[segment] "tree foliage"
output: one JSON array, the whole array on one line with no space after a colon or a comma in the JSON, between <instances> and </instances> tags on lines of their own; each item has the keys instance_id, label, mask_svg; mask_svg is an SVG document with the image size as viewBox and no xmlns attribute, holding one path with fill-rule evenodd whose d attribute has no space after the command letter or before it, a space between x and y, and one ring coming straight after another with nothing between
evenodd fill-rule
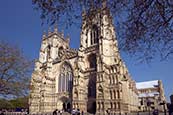
<instances>
[{"instance_id":1,"label":"tree foliage","mask_svg":"<svg viewBox=\"0 0 173 115\"><path fill-rule=\"evenodd\" d=\"M132 54L136 56L140 59L150 60L154 57L159 55L162 59L166 59L172 56L173 52L173 1L171 0L32 0L35 8L40 11L40 17L44 23L46 22L51 25L58 21L58 23L64 23L68 26L72 24L75 24L81 20L81 12L84 10L89 11L90 7L98 8L102 7L102 2L107 1L107 6L110 10L112 14L117 20L116 29L117 29L118 33L119 46L121 50L128 52L126 53ZM123 18L118 20L119 19L115 17L121 17ZM60 18L65 17L62 19Z\"/></svg>"},{"instance_id":2,"label":"tree foliage","mask_svg":"<svg viewBox=\"0 0 173 115\"><path fill-rule=\"evenodd\" d=\"M4 99L0 99L0 109L9 109L13 108L13 105L8 101Z\"/></svg>"},{"instance_id":3,"label":"tree foliage","mask_svg":"<svg viewBox=\"0 0 173 115\"><path fill-rule=\"evenodd\" d=\"M18 108L28 108L29 107L28 102L28 96L20 98L18 98L11 100L8 101L13 105L13 109Z\"/></svg>"},{"instance_id":4,"label":"tree foliage","mask_svg":"<svg viewBox=\"0 0 173 115\"><path fill-rule=\"evenodd\" d=\"M10 96L20 96L27 95L28 93L28 89L30 78L31 66L32 64L30 60L23 56L23 55L20 49L5 42L0 41L0 95L1 97Z\"/></svg>"},{"instance_id":5,"label":"tree foliage","mask_svg":"<svg viewBox=\"0 0 173 115\"><path fill-rule=\"evenodd\" d=\"M20 97L22 98L11 99L13 100L0 99L0 109L14 109L15 110L17 108L28 108L29 107L28 102L28 97Z\"/></svg>"}]
</instances>

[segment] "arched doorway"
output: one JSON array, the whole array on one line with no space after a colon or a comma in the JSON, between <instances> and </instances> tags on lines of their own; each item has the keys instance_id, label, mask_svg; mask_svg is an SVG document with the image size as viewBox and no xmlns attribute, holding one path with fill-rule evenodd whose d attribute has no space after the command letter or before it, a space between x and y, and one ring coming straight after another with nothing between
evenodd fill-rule
<instances>
[{"instance_id":1,"label":"arched doorway","mask_svg":"<svg viewBox=\"0 0 173 115\"><path fill-rule=\"evenodd\" d=\"M90 113L95 114L96 110L96 74L97 76L96 72L92 72L94 73L90 73L88 83L88 93L87 97L88 97L87 107L87 111ZM88 56L88 60L90 69L94 69L92 70L97 71L97 59L96 54L91 54Z\"/></svg>"},{"instance_id":2,"label":"arched doorway","mask_svg":"<svg viewBox=\"0 0 173 115\"><path fill-rule=\"evenodd\" d=\"M63 106L63 110L66 112L71 112L72 107L71 106L71 102L65 102L61 105Z\"/></svg>"},{"instance_id":3,"label":"arched doorway","mask_svg":"<svg viewBox=\"0 0 173 115\"><path fill-rule=\"evenodd\" d=\"M71 101L71 99L64 96L59 99L62 101L62 109L66 112L70 112L72 108L71 104L72 106Z\"/></svg>"},{"instance_id":4,"label":"arched doorway","mask_svg":"<svg viewBox=\"0 0 173 115\"><path fill-rule=\"evenodd\" d=\"M91 74L89 78L88 89L88 98L87 107L87 111L90 113L95 114L96 110L96 73L92 73L94 74Z\"/></svg>"}]
</instances>

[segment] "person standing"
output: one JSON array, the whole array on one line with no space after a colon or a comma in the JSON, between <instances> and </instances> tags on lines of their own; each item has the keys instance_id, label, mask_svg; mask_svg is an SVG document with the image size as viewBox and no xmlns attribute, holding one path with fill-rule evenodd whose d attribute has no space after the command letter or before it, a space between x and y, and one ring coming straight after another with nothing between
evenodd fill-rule
<instances>
[{"instance_id":1,"label":"person standing","mask_svg":"<svg viewBox=\"0 0 173 115\"><path fill-rule=\"evenodd\" d=\"M57 115L57 111L59 110L55 109L53 112L53 115Z\"/></svg>"},{"instance_id":2,"label":"person standing","mask_svg":"<svg viewBox=\"0 0 173 115\"><path fill-rule=\"evenodd\" d=\"M82 109L81 115L84 115L84 113Z\"/></svg>"},{"instance_id":3,"label":"person standing","mask_svg":"<svg viewBox=\"0 0 173 115\"><path fill-rule=\"evenodd\" d=\"M80 115L80 109L77 109L77 115Z\"/></svg>"},{"instance_id":4,"label":"person standing","mask_svg":"<svg viewBox=\"0 0 173 115\"><path fill-rule=\"evenodd\" d=\"M60 115L62 115L63 111L61 109L60 111Z\"/></svg>"}]
</instances>

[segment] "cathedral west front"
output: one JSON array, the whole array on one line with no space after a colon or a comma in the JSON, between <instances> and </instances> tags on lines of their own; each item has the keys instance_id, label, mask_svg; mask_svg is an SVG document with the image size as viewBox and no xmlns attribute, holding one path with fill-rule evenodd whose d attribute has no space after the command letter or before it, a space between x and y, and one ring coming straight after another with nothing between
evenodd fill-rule
<instances>
[{"instance_id":1,"label":"cathedral west front","mask_svg":"<svg viewBox=\"0 0 173 115\"><path fill-rule=\"evenodd\" d=\"M79 109L85 112L97 114L103 114L108 110L112 113L125 113L134 112L138 110L139 103L138 96L138 92L136 87L135 82L131 77L123 61L120 56L115 30L113 23L113 19L108 8L104 5L99 9L90 9L90 11L82 13L82 27L80 35L80 46L78 50L70 48L69 44L70 38L65 38L63 34L58 31L57 27L54 28L54 31L49 31L48 34L43 34L39 57L35 64L34 70L32 74L31 83L31 87L29 103L29 107L30 113L46 113L54 111L55 109L67 111L74 109ZM95 12L95 15L92 15L92 12Z\"/></svg>"}]
</instances>

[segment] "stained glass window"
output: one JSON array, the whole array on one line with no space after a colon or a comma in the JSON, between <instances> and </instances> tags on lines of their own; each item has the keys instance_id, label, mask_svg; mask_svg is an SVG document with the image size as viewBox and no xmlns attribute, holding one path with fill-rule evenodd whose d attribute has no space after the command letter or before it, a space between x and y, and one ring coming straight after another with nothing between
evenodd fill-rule
<instances>
[{"instance_id":1,"label":"stained glass window","mask_svg":"<svg viewBox=\"0 0 173 115\"><path fill-rule=\"evenodd\" d=\"M69 64L65 63L61 66L59 77L58 80L58 92L71 92L72 91L72 87L73 83L72 85L73 82L72 81L73 77L72 79L73 75L72 70Z\"/></svg>"}]
</instances>

